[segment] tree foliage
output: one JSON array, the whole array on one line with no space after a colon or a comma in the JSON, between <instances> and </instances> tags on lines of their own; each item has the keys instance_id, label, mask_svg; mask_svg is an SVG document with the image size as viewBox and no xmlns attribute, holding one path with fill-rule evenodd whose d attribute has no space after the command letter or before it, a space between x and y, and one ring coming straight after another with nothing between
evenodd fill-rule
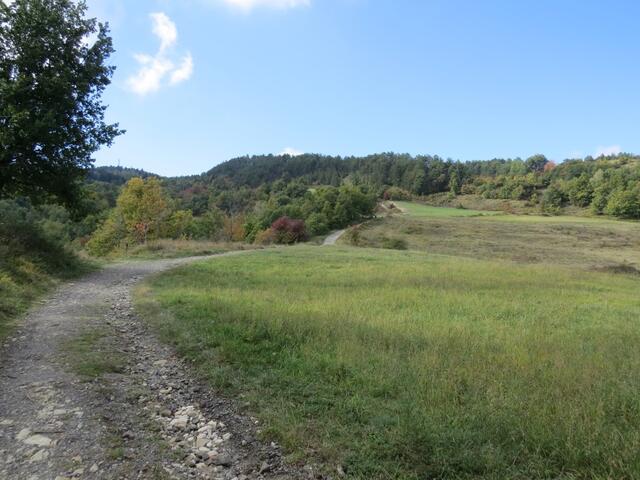
<instances>
[{"instance_id":1,"label":"tree foliage","mask_svg":"<svg viewBox=\"0 0 640 480\"><path fill-rule=\"evenodd\" d=\"M70 0L17 0L9 5L0 2L0 196L24 195L38 201L51 200L61 201L71 205L77 203L80 192L79 180L92 163L91 155L104 145L110 145L114 138L121 133L117 125L107 125L104 120L105 107L101 102L101 95L110 82L114 68L105 63L113 50L107 25L85 17L86 7L83 1L76 3Z\"/></svg>"}]
</instances>

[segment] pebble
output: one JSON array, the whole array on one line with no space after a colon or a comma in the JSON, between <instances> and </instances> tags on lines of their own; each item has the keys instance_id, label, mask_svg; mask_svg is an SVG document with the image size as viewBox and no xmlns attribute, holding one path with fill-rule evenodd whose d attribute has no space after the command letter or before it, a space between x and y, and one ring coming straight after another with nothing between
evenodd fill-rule
<instances>
[{"instance_id":1,"label":"pebble","mask_svg":"<svg viewBox=\"0 0 640 480\"><path fill-rule=\"evenodd\" d=\"M31 457L29 461L32 462L38 462L46 460L49 456L49 452L45 450L39 450L33 455Z\"/></svg>"},{"instance_id":2,"label":"pebble","mask_svg":"<svg viewBox=\"0 0 640 480\"><path fill-rule=\"evenodd\" d=\"M43 447L50 447L52 443L51 439L47 437L42 435L36 434L25 439L24 442L25 444Z\"/></svg>"}]
</instances>

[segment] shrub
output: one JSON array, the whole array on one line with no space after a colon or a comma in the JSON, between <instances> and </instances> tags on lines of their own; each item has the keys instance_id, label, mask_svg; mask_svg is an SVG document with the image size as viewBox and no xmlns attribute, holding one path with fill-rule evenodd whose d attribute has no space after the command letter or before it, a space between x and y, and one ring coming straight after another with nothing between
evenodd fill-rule
<instances>
[{"instance_id":1,"label":"shrub","mask_svg":"<svg viewBox=\"0 0 640 480\"><path fill-rule=\"evenodd\" d=\"M357 246L362 246L361 231L361 225L357 225L347 230L344 236L347 241L348 241L350 245Z\"/></svg>"},{"instance_id":2,"label":"shrub","mask_svg":"<svg viewBox=\"0 0 640 480\"><path fill-rule=\"evenodd\" d=\"M196 230L192 210L179 210L172 213L165 225L165 236L173 239L188 238L193 237Z\"/></svg>"},{"instance_id":3,"label":"shrub","mask_svg":"<svg viewBox=\"0 0 640 480\"><path fill-rule=\"evenodd\" d=\"M398 187L390 187L384 191L383 196L383 200L388 200L407 201L412 199L412 194L406 190Z\"/></svg>"},{"instance_id":4,"label":"shrub","mask_svg":"<svg viewBox=\"0 0 640 480\"><path fill-rule=\"evenodd\" d=\"M290 244L300 242L306 240L307 235L304 221L290 218L285 216L278 219L272 224L271 229L273 230L275 237L277 243Z\"/></svg>"},{"instance_id":5,"label":"shrub","mask_svg":"<svg viewBox=\"0 0 640 480\"><path fill-rule=\"evenodd\" d=\"M610 196L607 203L605 211L607 214L619 217L628 218L640 218L640 187L633 190L615 190Z\"/></svg>"},{"instance_id":6,"label":"shrub","mask_svg":"<svg viewBox=\"0 0 640 480\"><path fill-rule=\"evenodd\" d=\"M327 217L322 213L314 213L309 216L305 222L308 230L311 235L322 235L328 233L329 229Z\"/></svg>"},{"instance_id":7,"label":"shrub","mask_svg":"<svg viewBox=\"0 0 640 480\"><path fill-rule=\"evenodd\" d=\"M276 235L273 229L270 228L259 232L255 235L254 243L258 245L268 245L272 244L276 242Z\"/></svg>"},{"instance_id":8,"label":"shrub","mask_svg":"<svg viewBox=\"0 0 640 480\"><path fill-rule=\"evenodd\" d=\"M86 244L87 251L92 255L97 256L105 256L118 247L120 243L127 235L125 223L118 211L114 209L106 220L96 231Z\"/></svg>"},{"instance_id":9,"label":"shrub","mask_svg":"<svg viewBox=\"0 0 640 480\"><path fill-rule=\"evenodd\" d=\"M57 221L43 219L42 213L33 207L26 201L0 200L0 340L8 331L9 321L18 314L24 311L33 299L53 284L56 279L69 278L84 271L86 266L65 244L66 234Z\"/></svg>"},{"instance_id":10,"label":"shrub","mask_svg":"<svg viewBox=\"0 0 640 480\"><path fill-rule=\"evenodd\" d=\"M542 197L541 206L543 212L551 214L558 214L563 205L565 201L565 197L563 192L561 188L556 184L552 184L545 191Z\"/></svg>"}]
</instances>

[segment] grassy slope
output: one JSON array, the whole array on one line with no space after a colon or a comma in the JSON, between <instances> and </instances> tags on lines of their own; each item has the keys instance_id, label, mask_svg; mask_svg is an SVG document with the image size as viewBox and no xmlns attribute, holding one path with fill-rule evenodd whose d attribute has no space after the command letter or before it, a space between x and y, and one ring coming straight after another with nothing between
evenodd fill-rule
<instances>
[{"instance_id":1,"label":"grassy slope","mask_svg":"<svg viewBox=\"0 0 640 480\"><path fill-rule=\"evenodd\" d=\"M48 291L61 281L71 279L89 271L95 267L92 263L82 260L72 252L61 246L38 237L23 238L17 235L11 240L7 241L0 238L0 342L13 330L17 318L26 311L35 300Z\"/></svg>"},{"instance_id":2,"label":"grassy slope","mask_svg":"<svg viewBox=\"0 0 640 480\"><path fill-rule=\"evenodd\" d=\"M113 252L108 258L115 260L129 259L146 260L165 258L176 258L212 255L237 250L254 249L260 247L238 242L219 242L200 240L181 240L161 239L147 242L146 244L135 245L131 247L126 251L120 249Z\"/></svg>"},{"instance_id":3,"label":"grassy slope","mask_svg":"<svg viewBox=\"0 0 640 480\"><path fill-rule=\"evenodd\" d=\"M611 270L640 268L640 223L606 219L562 216L558 217L503 215L469 218L458 218L448 215L453 209L430 208L443 211L430 216L424 214L412 215L395 215L367 223L359 232L359 245L367 247L382 247L388 239L402 239L409 249L436 253L488 259L502 259L520 262L558 264L589 269L607 269ZM348 236L340 241L347 243Z\"/></svg>"},{"instance_id":4,"label":"grassy slope","mask_svg":"<svg viewBox=\"0 0 640 480\"><path fill-rule=\"evenodd\" d=\"M574 271L557 267L522 265L386 250L299 247L217 259L179 269L154 279L152 287L159 305L144 304L166 339L176 344L217 385L245 397L264 420L267 433L280 439L295 458L310 455L331 465L343 464L349 478L461 478L638 478L640 474L640 404L636 395L640 387L639 310L636 277Z\"/></svg>"}]
</instances>

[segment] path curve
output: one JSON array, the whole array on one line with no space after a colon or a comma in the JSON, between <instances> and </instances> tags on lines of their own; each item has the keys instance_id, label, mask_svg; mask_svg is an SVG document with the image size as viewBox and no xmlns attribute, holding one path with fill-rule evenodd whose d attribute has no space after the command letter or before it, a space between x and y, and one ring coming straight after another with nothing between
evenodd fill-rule
<instances>
[{"instance_id":1,"label":"path curve","mask_svg":"<svg viewBox=\"0 0 640 480\"><path fill-rule=\"evenodd\" d=\"M332 233L328 236L325 239L322 245L325 246L331 246L336 244L336 243L339 239L346 231L346 229L344 229Z\"/></svg>"},{"instance_id":2,"label":"path curve","mask_svg":"<svg viewBox=\"0 0 640 480\"><path fill-rule=\"evenodd\" d=\"M72 283L65 284L28 314L19 328L0 349L0 479L28 480L186 478L237 479L292 479L317 478L310 465L296 472L283 464L280 449L277 444L265 444L257 440L259 426L257 421L240 413L236 403L222 398L194 378L189 367L167 346L157 341L136 316L131 303L131 288L144 277L176 266L209 257L122 263L109 266ZM72 368L65 345L87 332L101 331L101 340L118 353L124 367L90 381L83 380Z\"/></svg>"}]
</instances>

